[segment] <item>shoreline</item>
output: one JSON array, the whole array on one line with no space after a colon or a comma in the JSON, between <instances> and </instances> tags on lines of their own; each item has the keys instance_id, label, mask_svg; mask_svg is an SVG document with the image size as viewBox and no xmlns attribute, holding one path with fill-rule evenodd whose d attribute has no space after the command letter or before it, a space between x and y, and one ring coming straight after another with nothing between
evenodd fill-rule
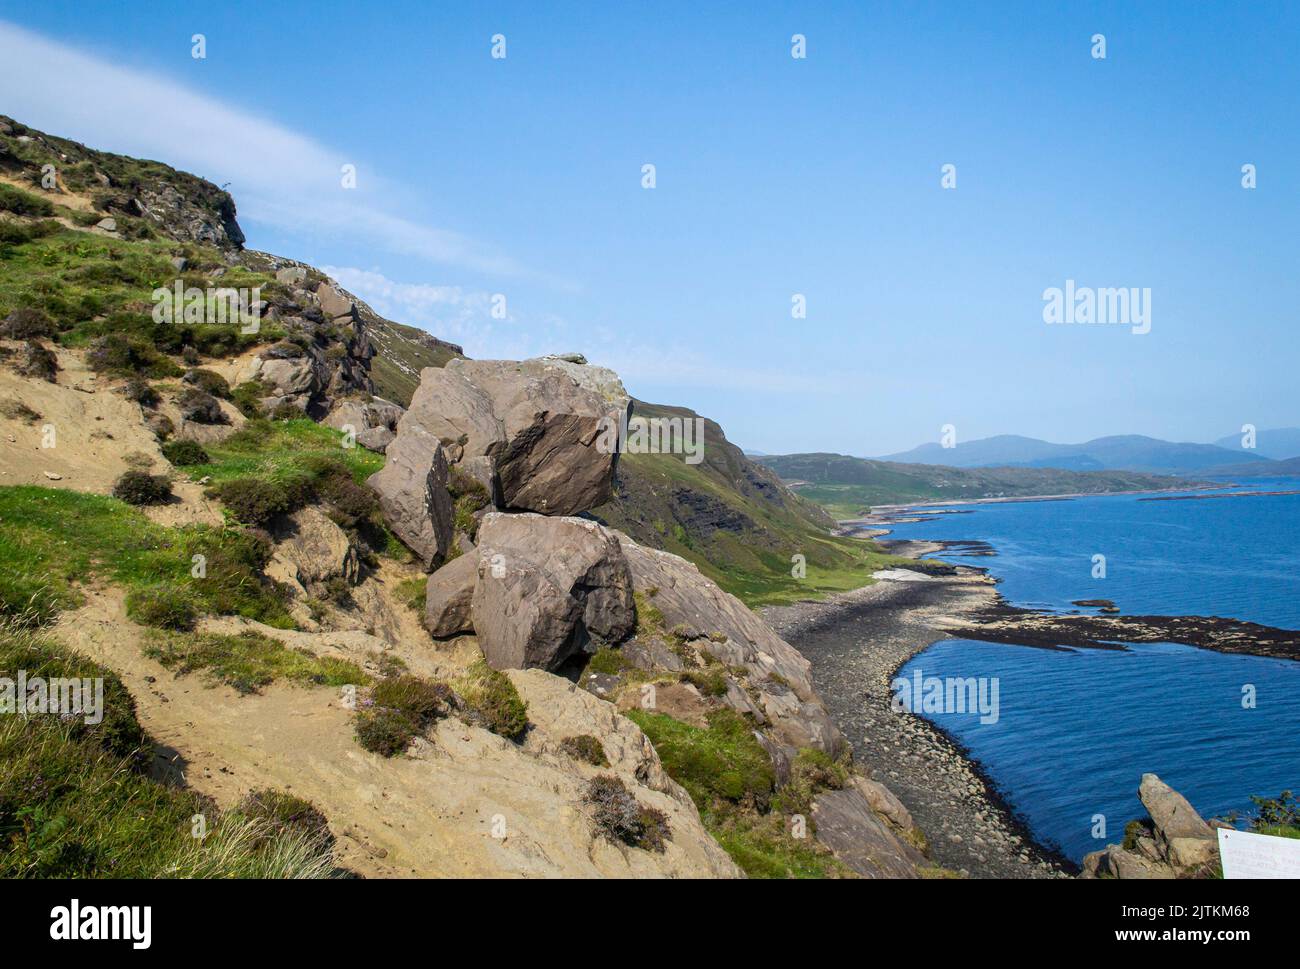
<instances>
[{"instance_id":1,"label":"shoreline","mask_svg":"<svg viewBox=\"0 0 1300 969\"><path fill-rule=\"evenodd\" d=\"M1063 877L1080 872L1079 864L1038 839L973 753L939 725L916 714L891 712L889 684L906 663L934 644L950 639L970 639L1049 649L1097 648L1127 650L1129 644L1172 641L1216 652L1300 660L1300 633L1238 620L1193 616L1130 616L1084 613L1056 613L1013 606L997 590L998 581L977 565L951 565L921 570L921 557L950 550L966 555L997 555L987 541L898 539L882 543L892 554L917 560L917 571L906 565L875 572L873 584L826 597L761 608L760 615L812 663L814 683L833 718L853 746L855 761L882 780L898 795L930 839L933 859L943 866L976 877ZM839 522L838 533L875 539L893 529L872 527L927 519L917 505L905 505L871 518ZM934 507L997 502L1004 498L932 503ZM1106 614L1115 611L1113 604L1096 601ZM1036 500L1069 500L1072 496L1045 496Z\"/></svg>"},{"instance_id":2,"label":"shoreline","mask_svg":"<svg viewBox=\"0 0 1300 969\"><path fill-rule=\"evenodd\" d=\"M1058 878L1077 873L1078 865L1050 846L1040 843L982 766L962 744L937 725L916 714L893 712L889 684L902 666L935 643L954 637L938 624L980 610L996 599L995 581L980 569L960 565L949 574L894 578L890 569L870 585L822 599L762 608L761 617L812 662L814 683L833 718L853 746L855 762L885 783L901 799L929 839L934 862L974 878ZM919 555L943 549L941 542L911 542L906 554Z\"/></svg>"}]
</instances>

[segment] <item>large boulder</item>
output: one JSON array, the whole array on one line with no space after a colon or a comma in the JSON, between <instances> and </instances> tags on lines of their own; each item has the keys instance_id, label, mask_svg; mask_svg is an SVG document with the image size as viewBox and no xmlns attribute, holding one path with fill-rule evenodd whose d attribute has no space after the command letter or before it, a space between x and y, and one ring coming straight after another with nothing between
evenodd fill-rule
<instances>
[{"instance_id":1,"label":"large boulder","mask_svg":"<svg viewBox=\"0 0 1300 969\"><path fill-rule=\"evenodd\" d=\"M862 792L851 786L842 790L825 791L818 795L812 807L812 818L816 839L829 848L841 862L861 876L869 878L918 878L918 868L928 863L917 849L900 838L874 811Z\"/></svg>"},{"instance_id":2,"label":"large boulder","mask_svg":"<svg viewBox=\"0 0 1300 969\"><path fill-rule=\"evenodd\" d=\"M521 361L473 361L455 358L442 368L425 368L408 412L396 429L399 439L405 428L421 427L444 442L453 464L476 458L489 458L493 486L490 491L504 509L532 511L550 515L571 515L601 505L611 497L618 449L609 447L610 432L629 411L630 399L614 372L558 359L545 358Z\"/></svg>"},{"instance_id":3,"label":"large boulder","mask_svg":"<svg viewBox=\"0 0 1300 969\"><path fill-rule=\"evenodd\" d=\"M473 631L471 612L474 591L478 576L477 555L463 554L431 574L427 583L424 625L435 638L445 638Z\"/></svg>"},{"instance_id":4,"label":"large boulder","mask_svg":"<svg viewBox=\"0 0 1300 969\"><path fill-rule=\"evenodd\" d=\"M426 570L431 570L444 560L451 547L453 508L447 487L449 472L445 455L438 439L419 426L413 426L387 446L385 467L367 480L377 494L384 518L394 533L422 562Z\"/></svg>"},{"instance_id":5,"label":"large boulder","mask_svg":"<svg viewBox=\"0 0 1300 969\"><path fill-rule=\"evenodd\" d=\"M1082 864L1084 878L1109 877L1124 879L1162 879L1213 874L1219 860L1217 838L1214 828L1203 819L1183 796L1168 786L1155 773L1146 773L1141 778L1139 797L1148 813L1150 821L1129 825L1124 844L1112 844L1099 851L1086 855Z\"/></svg>"},{"instance_id":6,"label":"large boulder","mask_svg":"<svg viewBox=\"0 0 1300 969\"><path fill-rule=\"evenodd\" d=\"M1167 785L1154 772L1142 775L1139 791L1139 797L1152 820L1158 845L1167 853L1170 863L1179 868L1193 867L1210 861L1217 853L1217 836L1186 799Z\"/></svg>"},{"instance_id":7,"label":"large boulder","mask_svg":"<svg viewBox=\"0 0 1300 969\"><path fill-rule=\"evenodd\" d=\"M755 712L749 707L756 702L762 719L770 723L770 736L793 752L809 746L838 754L846 745L812 685L810 663L741 602L700 573L695 565L673 554L641 546L620 533L620 543L633 577L633 584L662 630L684 641L698 641L727 668L745 668L756 699L742 692L730 704L743 714ZM638 617L644 627L647 617Z\"/></svg>"},{"instance_id":8,"label":"large boulder","mask_svg":"<svg viewBox=\"0 0 1300 969\"><path fill-rule=\"evenodd\" d=\"M489 513L484 517L478 531L477 576L472 605L472 623L487 662L497 669L536 667L554 671L574 655L622 640L634 626L634 611L631 576L615 533L589 520L567 517L550 518L538 515Z\"/></svg>"}]
</instances>

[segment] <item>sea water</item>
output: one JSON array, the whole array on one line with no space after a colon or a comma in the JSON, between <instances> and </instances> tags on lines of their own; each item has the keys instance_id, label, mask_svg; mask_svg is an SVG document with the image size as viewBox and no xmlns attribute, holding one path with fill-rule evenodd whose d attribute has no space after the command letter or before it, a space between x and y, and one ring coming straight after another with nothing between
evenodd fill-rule
<instances>
[{"instance_id":1,"label":"sea water","mask_svg":"<svg viewBox=\"0 0 1300 969\"><path fill-rule=\"evenodd\" d=\"M1224 654L1173 644L1132 645L1128 650L1056 650L948 639L918 654L899 673L906 675L999 679L1000 711L996 723L982 723L978 713L928 714L929 718L965 746L1038 839L1074 858L1122 839L1124 823L1145 814L1135 793L1142 773L1153 772L1186 796L1205 817L1253 811L1250 795L1275 796L1284 789L1300 791L1300 662ZM967 513L940 516L931 521L897 525L889 537L985 541L997 552L993 557L938 553L950 562L986 567L1010 603L1067 613L1076 599L1110 599L1126 614L1222 616L1300 631L1300 500L1300 494L1177 501L1144 501L1132 494L1053 501L947 506ZM1300 479L1266 479L1236 490L1300 489Z\"/></svg>"}]
</instances>

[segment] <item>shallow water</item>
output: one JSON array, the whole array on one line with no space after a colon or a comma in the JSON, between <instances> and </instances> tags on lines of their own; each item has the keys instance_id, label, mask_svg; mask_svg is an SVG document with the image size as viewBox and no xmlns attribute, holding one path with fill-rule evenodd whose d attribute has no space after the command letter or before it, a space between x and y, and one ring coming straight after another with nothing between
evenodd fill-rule
<instances>
[{"instance_id":1,"label":"shallow water","mask_svg":"<svg viewBox=\"0 0 1300 969\"><path fill-rule=\"evenodd\" d=\"M1300 789L1300 663L1221 654L1173 644L1135 646L1126 652L1103 650L1054 651L952 639L928 648L899 671L910 678L918 667L925 676L995 678L999 681L998 722L981 724L978 713L934 713L926 716L966 746L1039 839L1075 858L1121 838L1124 824L1143 813L1135 792L1142 772L1157 772L1207 816L1252 810L1249 794L1276 796L1282 789ZM975 539L989 542L999 554L966 558L946 552L944 559L987 567L1010 603L1070 611L1072 599L1110 598L1126 613L1219 615L1300 630L1300 495L1189 501L1139 501L1134 495L977 506L968 514L942 516L934 521L896 526L890 538ZM1300 480L1275 479L1252 483L1262 491L1300 487ZM1093 578L1094 555L1105 555L1105 578ZM1097 814L1105 817L1105 833L1094 838Z\"/></svg>"}]
</instances>

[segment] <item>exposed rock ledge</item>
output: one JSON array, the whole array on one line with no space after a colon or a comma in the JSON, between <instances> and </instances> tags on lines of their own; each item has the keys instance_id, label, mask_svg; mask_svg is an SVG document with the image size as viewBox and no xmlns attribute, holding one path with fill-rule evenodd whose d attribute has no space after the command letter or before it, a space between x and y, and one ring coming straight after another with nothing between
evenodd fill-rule
<instances>
[{"instance_id":1,"label":"exposed rock ledge","mask_svg":"<svg viewBox=\"0 0 1300 969\"><path fill-rule=\"evenodd\" d=\"M1151 879L1167 879L1191 877L1210 877L1217 871L1219 860L1216 826L1221 822L1207 823L1183 796L1168 786L1154 772L1142 775L1139 796L1150 819L1131 823L1126 829L1124 842L1087 855L1083 862L1082 878Z\"/></svg>"}]
</instances>

